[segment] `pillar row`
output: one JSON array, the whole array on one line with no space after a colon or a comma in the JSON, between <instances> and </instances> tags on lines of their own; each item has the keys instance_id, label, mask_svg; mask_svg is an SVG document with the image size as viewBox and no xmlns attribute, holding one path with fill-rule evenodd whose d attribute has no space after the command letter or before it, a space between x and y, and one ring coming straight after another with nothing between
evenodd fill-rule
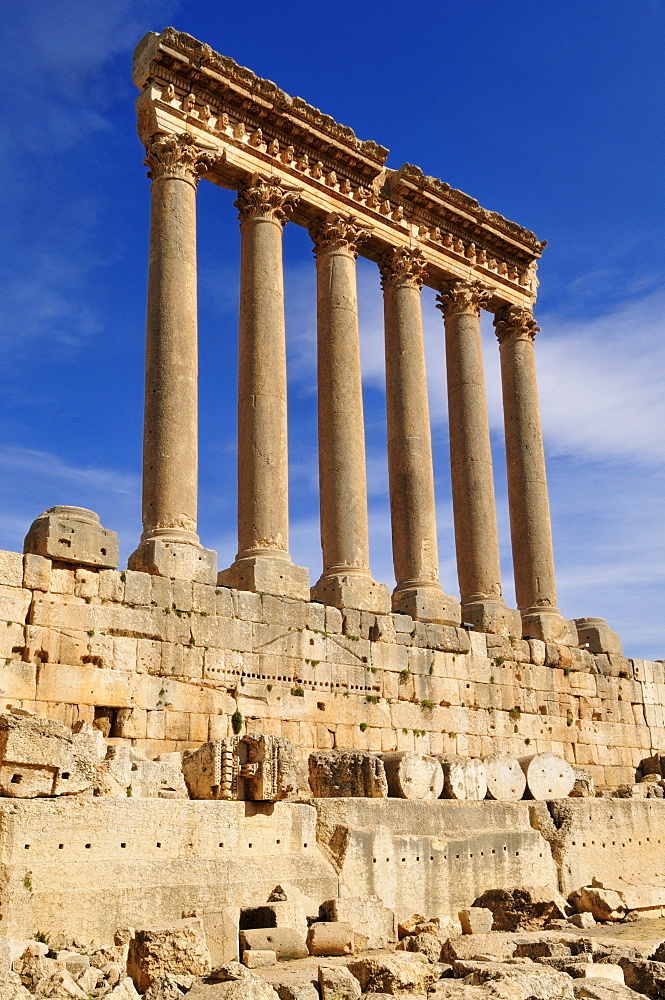
<instances>
[{"instance_id":1,"label":"pillar row","mask_svg":"<svg viewBox=\"0 0 665 1000\"><path fill-rule=\"evenodd\" d=\"M151 218L146 341L142 511L143 531L138 549L129 558L129 568L158 575L214 583L216 576L216 553L203 548L196 533L198 442L197 415L197 293L196 240L196 191L199 178L212 163L212 155L198 147L190 134L159 137L147 146L146 163L151 181Z\"/></svg>"},{"instance_id":2,"label":"pillar row","mask_svg":"<svg viewBox=\"0 0 665 1000\"><path fill-rule=\"evenodd\" d=\"M523 634L542 639L577 644L576 626L562 617L557 607L557 602L549 503L535 369L534 340L538 330L531 310L514 305L505 305L498 310L495 317L495 328L500 347L509 507L516 596L522 619Z\"/></svg>"},{"instance_id":3,"label":"pillar row","mask_svg":"<svg viewBox=\"0 0 665 1000\"><path fill-rule=\"evenodd\" d=\"M460 608L457 600L444 594L439 579L437 536L430 424L427 391L421 301L421 289L426 267L424 256L417 250L401 248L387 254L380 263L384 300L388 456L393 554L396 587L392 596L393 610L404 612L419 620L456 625L460 624Z\"/></svg>"},{"instance_id":4,"label":"pillar row","mask_svg":"<svg viewBox=\"0 0 665 1000\"><path fill-rule=\"evenodd\" d=\"M370 234L353 219L332 213L315 221L310 229L316 260L317 284L318 429L321 536L323 560L322 576L312 590L312 599L341 608L349 608L384 613L390 610L389 588L374 581L370 572L364 428L357 304L356 269L357 245Z\"/></svg>"},{"instance_id":5,"label":"pillar row","mask_svg":"<svg viewBox=\"0 0 665 1000\"><path fill-rule=\"evenodd\" d=\"M218 583L235 588L304 600L309 600L309 575L307 569L293 564L288 551L288 496L287 385L282 249L283 228L299 196L299 192L285 189L276 178L253 175L239 190L235 204L239 211L241 238L238 406L238 553L232 566L219 574Z\"/></svg>"},{"instance_id":6,"label":"pillar row","mask_svg":"<svg viewBox=\"0 0 665 1000\"><path fill-rule=\"evenodd\" d=\"M491 449L484 377L480 325L480 308L488 302L489 294L479 282L454 281L445 286L438 298L440 309L444 314L451 473L456 553L463 619L479 630L491 633L521 635L520 613L507 607L502 597L499 549Z\"/></svg>"}]
</instances>

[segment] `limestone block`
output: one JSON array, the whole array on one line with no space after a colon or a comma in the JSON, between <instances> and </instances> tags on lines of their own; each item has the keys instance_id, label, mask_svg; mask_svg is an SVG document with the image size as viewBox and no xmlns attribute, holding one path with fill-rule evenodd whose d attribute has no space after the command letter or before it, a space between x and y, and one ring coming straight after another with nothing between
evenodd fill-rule
<instances>
[{"instance_id":1,"label":"limestone block","mask_svg":"<svg viewBox=\"0 0 665 1000\"><path fill-rule=\"evenodd\" d=\"M589 797L593 798L595 795L595 783L591 772L588 767L576 766L573 767L574 777L574 784L570 794L571 797Z\"/></svg>"},{"instance_id":2,"label":"limestone block","mask_svg":"<svg viewBox=\"0 0 665 1000\"><path fill-rule=\"evenodd\" d=\"M187 994L188 1000L211 1000L213 995L215 1000L280 1000L273 987L247 970L248 978L230 980L214 984L214 994L210 984L201 982L195 984Z\"/></svg>"},{"instance_id":3,"label":"limestone block","mask_svg":"<svg viewBox=\"0 0 665 1000\"><path fill-rule=\"evenodd\" d=\"M563 758L556 754L547 752L518 758L526 778L529 797L536 800L548 800L568 797L573 788L575 781L574 769Z\"/></svg>"},{"instance_id":4,"label":"limestone block","mask_svg":"<svg viewBox=\"0 0 665 1000\"><path fill-rule=\"evenodd\" d=\"M90 960L88 956L80 954L74 951L62 950L56 953L56 961L77 980L90 966Z\"/></svg>"},{"instance_id":5,"label":"limestone block","mask_svg":"<svg viewBox=\"0 0 665 1000\"><path fill-rule=\"evenodd\" d=\"M358 980L349 970L342 966L333 967L327 966L318 966L318 978L321 1000L360 1000L361 994L361 988Z\"/></svg>"},{"instance_id":6,"label":"limestone block","mask_svg":"<svg viewBox=\"0 0 665 1000\"><path fill-rule=\"evenodd\" d=\"M268 902L278 902L287 901L298 905L308 919L314 920L319 918L319 905L316 900L307 895L295 886L288 882L283 881L273 889L269 896Z\"/></svg>"},{"instance_id":7,"label":"limestone block","mask_svg":"<svg viewBox=\"0 0 665 1000\"><path fill-rule=\"evenodd\" d=\"M480 758L469 758L451 754L443 754L438 757L443 773L443 785L441 797L454 799L475 801L484 799L487 791L487 781L485 765Z\"/></svg>"},{"instance_id":8,"label":"limestone block","mask_svg":"<svg viewBox=\"0 0 665 1000\"><path fill-rule=\"evenodd\" d=\"M290 740L283 737L267 735L246 735L239 741L238 750L240 764L241 798L257 801L279 801L295 794L297 790L296 761L296 748Z\"/></svg>"},{"instance_id":9,"label":"limestone block","mask_svg":"<svg viewBox=\"0 0 665 1000\"><path fill-rule=\"evenodd\" d=\"M10 551L0 550L0 585L11 587L21 587L23 584L23 556L19 553L15 553Z\"/></svg>"},{"instance_id":10,"label":"limestone block","mask_svg":"<svg viewBox=\"0 0 665 1000\"><path fill-rule=\"evenodd\" d=\"M421 961L406 961L407 956L396 953L386 956L356 959L348 964L348 969L359 982L364 993L385 993L396 995L407 993L427 994L428 989L440 976L439 968Z\"/></svg>"},{"instance_id":11,"label":"limestone block","mask_svg":"<svg viewBox=\"0 0 665 1000\"><path fill-rule=\"evenodd\" d=\"M186 752L183 757L182 770L190 797L194 799L230 799L238 797L238 782L239 762L237 753L238 737L232 736L206 743L196 751Z\"/></svg>"},{"instance_id":12,"label":"limestone block","mask_svg":"<svg viewBox=\"0 0 665 1000\"><path fill-rule=\"evenodd\" d=\"M131 783L133 797L142 798L159 798L163 799L188 798L188 790L183 776L181 762L158 760L134 760L132 764Z\"/></svg>"},{"instance_id":13,"label":"limestone block","mask_svg":"<svg viewBox=\"0 0 665 1000\"><path fill-rule=\"evenodd\" d=\"M139 991L143 994L154 980L169 974L204 976L211 971L211 959L207 948L203 923L200 918L189 918L167 924L137 929L130 940L127 961L127 971Z\"/></svg>"},{"instance_id":14,"label":"limestone block","mask_svg":"<svg viewBox=\"0 0 665 1000\"><path fill-rule=\"evenodd\" d=\"M312 753L309 757L309 783L314 797L359 797L382 798L388 795L388 785L382 759L366 751L358 750L331 750Z\"/></svg>"},{"instance_id":15,"label":"limestone block","mask_svg":"<svg viewBox=\"0 0 665 1000\"><path fill-rule=\"evenodd\" d=\"M532 930L542 927L552 919L563 919L566 915L566 900L556 890L546 887L517 886L509 889L492 889L485 892L473 902L473 906L488 908L493 914L493 929L503 931Z\"/></svg>"},{"instance_id":16,"label":"limestone block","mask_svg":"<svg viewBox=\"0 0 665 1000\"><path fill-rule=\"evenodd\" d=\"M599 977L581 978L573 981L573 991L576 998L584 998L584 1000L640 1000L644 995L626 986L610 980ZM598 968L601 963L596 963L593 968Z\"/></svg>"},{"instance_id":17,"label":"limestone block","mask_svg":"<svg viewBox=\"0 0 665 1000\"><path fill-rule=\"evenodd\" d=\"M250 969L270 967L277 963L277 956L274 950L247 950L243 952L242 959L245 966Z\"/></svg>"},{"instance_id":18,"label":"limestone block","mask_svg":"<svg viewBox=\"0 0 665 1000\"><path fill-rule=\"evenodd\" d=\"M435 757L415 752L400 751L381 755L386 774L389 796L406 799L435 800L439 798L443 787L443 773L439 762Z\"/></svg>"},{"instance_id":19,"label":"limestone block","mask_svg":"<svg viewBox=\"0 0 665 1000\"><path fill-rule=\"evenodd\" d=\"M596 921L592 913L584 911L586 912L576 913L568 917L568 922L574 926L583 929L590 929L596 925Z\"/></svg>"},{"instance_id":20,"label":"limestone block","mask_svg":"<svg viewBox=\"0 0 665 1000\"><path fill-rule=\"evenodd\" d=\"M487 798L501 801L517 801L522 799L526 788L526 778L516 758L508 755L492 754L482 758L485 768L487 784Z\"/></svg>"},{"instance_id":21,"label":"limestone block","mask_svg":"<svg viewBox=\"0 0 665 1000\"><path fill-rule=\"evenodd\" d=\"M348 897L338 898L324 902L321 906L321 915L328 921L341 921L351 925L355 933L368 935L367 948L372 949L385 949L397 940L396 917L394 911L384 906L382 900L377 896L367 896L363 897Z\"/></svg>"},{"instance_id":22,"label":"limestone block","mask_svg":"<svg viewBox=\"0 0 665 1000\"><path fill-rule=\"evenodd\" d=\"M118 564L118 538L116 533L102 527L98 515L84 508L61 506L56 506L44 512L32 524L24 541L24 552L34 554L64 562L109 568L115 568Z\"/></svg>"},{"instance_id":23,"label":"limestone block","mask_svg":"<svg viewBox=\"0 0 665 1000\"><path fill-rule=\"evenodd\" d=\"M310 955L323 956L340 956L353 954L355 950L355 937L352 925L341 922L325 922L319 921L312 924L309 929L307 937L307 947Z\"/></svg>"},{"instance_id":24,"label":"limestone block","mask_svg":"<svg viewBox=\"0 0 665 1000\"><path fill-rule=\"evenodd\" d=\"M165 540L160 538L152 538L141 542L137 550L129 557L128 563L130 570L190 582L194 581L214 585L217 575L217 555L215 551L206 549L197 544Z\"/></svg>"},{"instance_id":25,"label":"limestone block","mask_svg":"<svg viewBox=\"0 0 665 1000\"><path fill-rule=\"evenodd\" d=\"M590 653L597 654L603 653L623 656L621 641L617 633L611 630L604 619L598 618L581 618L575 620L579 645L586 648Z\"/></svg>"},{"instance_id":26,"label":"limestone block","mask_svg":"<svg viewBox=\"0 0 665 1000\"><path fill-rule=\"evenodd\" d=\"M0 795L22 798L76 794L90 787L94 780L96 767L106 751L101 733L82 733L75 735L62 724L54 720L11 715L0 715Z\"/></svg>"},{"instance_id":27,"label":"limestone block","mask_svg":"<svg viewBox=\"0 0 665 1000\"><path fill-rule=\"evenodd\" d=\"M436 962L440 961L442 946L442 940L437 934L433 933L422 932L404 936L397 946L397 949L402 951L426 956L429 961Z\"/></svg>"},{"instance_id":28,"label":"limestone block","mask_svg":"<svg viewBox=\"0 0 665 1000\"><path fill-rule=\"evenodd\" d=\"M279 928L284 927L296 931L302 939L306 939L308 928L308 920L302 907L298 902L285 900L266 903L259 906L242 908L240 912L239 925L240 930L246 930L260 928Z\"/></svg>"},{"instance_id":29,"label":"limestone block","mask_svg":"<svg viewBox=\"0 0 665 1000\"><path fill-rule=\"evenodd\" d=\"M532 1000L573 1000L572 980L566 973L551 969L545 969L540 965L528 959L506 963L482 961L472 962L460 962L455 965L455 977L464 978L467 984L481 986L487 983L503 987L514 984L519 989L522 996L527 996Z\"/></svg>"},{"instance_id":30,"label":"limestone block","mask_svg":"<svg viewBox=\"0 0 665 1000\"><path fill-rule=\"evenodd\" d=\"M278 959L295 959L307 957L308 952L305 940L295 931L289 928L259 928L240 931L240 950L274 950Z\"/></svg>"},{"instance_id":31,"label":"limestone block","mask_svg":"<svg viewBox=\"0 0 665 1000\"><path fill-rule=\"evenodd\" d=\"M130 748L126 746L116 745L107 745L105 759L97 766L94 787L94 796L99 797L122 797L128 794L127 790L132 784L132 764Z\"/></svg>"},{"instance_id":32,"label":"limestone block","mask_svg":"<svg viewBox=\"0 0 665 1000\"><path fill-rule=\"evenodd\" d=\"M568 898L570 903L578 913L590 912L596 921L614 921L623 920L627 912L627 908L621 895L617 891L590 886L585 886L570 894Z\"/></svg>"},{"instance_id":33,"label":"limestone block","mask_svg":"<svg viewBox=\"0 0 665 1000\"><path fill-rule=\"evenodd\" d=\"M0 621L5 622L12 622L25 623L32 598L31 591L21 588L0 586Z\"/></svg>"},{"instance_id":34,"label":"limestone block","mask_svg":"<svg viewBox=\"0 0 665 1000\"><path fill-rule=\"evenodd\" d=\"M513 957L515 950L514 940L506 934L492 932L487 934L463 935L450 937L444 942L442 950L442 961L454 963L473 960L482 956L489 956L499 961L503 961Z\"/></svg>"},{"instance_id":35,"label":"limestone block","mask_svg":"<svg viewBox=\"0 0 665 1000\"><path fill-rule=\"evenodd\" d=\"M86 995L69 972L61 969L57 970L39 982L34 992L35 996L39 998L52 998L55 1000L87 1000Z\"/></svg>"},{"instance_id":36,"label":"limestone block","mask_svg":"<svg viewBox=\"0 0 665 1000\"><path fill-rule=\"evenodd\" d=\"M459 910L459 918L463 934L469 934L486 933L492 930L493 920L493 912L489 909L476 906Z\"/></svg>"}]
</instances>

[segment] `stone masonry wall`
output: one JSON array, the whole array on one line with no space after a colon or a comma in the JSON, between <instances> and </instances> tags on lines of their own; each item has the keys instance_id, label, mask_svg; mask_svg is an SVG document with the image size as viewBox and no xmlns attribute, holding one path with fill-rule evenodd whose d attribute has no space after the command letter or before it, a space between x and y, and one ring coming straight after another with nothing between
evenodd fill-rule
<instances>
[{"instance_id":1,"label":"stone masonry wall","mask_svg":"<svg viewBox=\"0 0 665 1000\"><path fill-rule=\"evenodd\" d=\"M640 759L665 747L665 684L663 664L590 653L585 650L419 623L399 613L381 616L168 579L135 572L78 568L33 555L0 552L0 712L17 705L71 725L81 719L111 726L110 737L136 744L149 754L189 748L230 733L232 713L241 713L243 732L285 735L304 753L313 748L354 747L386 752L396 748L475 756L502 750L519 755L548 750L563 753L571 763L590 766L599 786L632 781Z\"/></svg>"}]
</instances>

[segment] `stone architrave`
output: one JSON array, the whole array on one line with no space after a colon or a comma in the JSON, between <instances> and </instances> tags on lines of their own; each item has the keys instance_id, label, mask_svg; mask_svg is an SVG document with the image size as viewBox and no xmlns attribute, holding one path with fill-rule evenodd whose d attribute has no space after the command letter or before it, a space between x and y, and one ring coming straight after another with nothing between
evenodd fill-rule
<instances>
[{"instance_id":1,"label":"stone architrave","mask_svg":"<svg viewBox=\"0 0 665 1000\"><path fill-rule=\"evenodd\" d=\"M191 799L234 799L238 797L238 779L240 766L238 756L238 737L227 737L205 743L198 749L184 754L182 764L183 774Z\"/></svg>"},{"instance_id":2,"label":"stone architrave","mask_svg":"<svg viewBox=\"0 0 665 1000\"><path fill-rule=\"evenodd\" d=\"M396 584L392 597L393 610L405 613L416 619L444 624L459 625L461 620L459 601L444 594L439 581L438 554L430 424L427 391L421 303L421 288L427 264L421 251L398 247L382 258L381 269L384 304L388 451L393 556Z\"/></svg>"},{"instance_id":3,"label":"stone architrave","mask_svg":"<svg viewBox=\"0 0 665 1000\"><path fill-rule=\"evenodd\" d=\"M309 600L309 575L307 569L294 565L288 551L287 379L282 250L282 231L299 197L299 191L285 188L275 177L254 174L239 187L236 206L239 210L241 241L238 400L238 553L232 566L219 574L218 582L226 586L301 600Z\"/></svg>"},{"instance_id":4,"label":"stone architrave","mask_svg":"<svg viewBox=\"0 0 665 1000\"><path fill-rule=\"evenodd\" d=\"M67 506L55 506L42 513L32 524L24 541L24 552L59 561L101 568L116 568L118 564L118 537L116 533L101 526L99 517L95 512L83 508Z\"/></svg>"},{"instance_id":5,"label":"stone architrave","mask_svg":"<svg viewBox=\"0 0 665 1000\"><path fill-rule=\"evenodd\" d=\"M382 798L388 796L388 787L384 765L381 758L367 751L341 750L316 751L309 756L309 783L314 797L357 797Z\"/></svg>"},{"instance_id":6,"label":"stone architrave","mask_svg":"<svg viewBox=\"0 0 665 1000\"><path fill-rule=\"evenodd\" d=\"M147 145L145 164L150 167L151 199L150 254L147 313L143 469L143 532L138 549L130 556L128 568L163 576L214 584L216 577L216 553L203 548L196 533L198 446L197 381L197 277L196 254L196 191L199 178L211 165L214 157L199 146L191 135L187 134L154 137Z\"/></svg>"},{"instance_id":7,"label":"stone architrave","mask_svg":"<svg viewBox=\"0 0 665 1000\"><path fill-rule=\"evenodd\" d=\"M247 735L239 742L238 749L240 757L240 776L242 780L242 798L257 801L278 801L293 795L297 790L296 757L295 745L287 738L268 735Z\"/></svg>"},{"instance_id":8,"label":"stone architrave","mask_svg":"<svg viewBox=\"0 0 665 1000\"><path fill-rule=\"evenodd\" d=\"M480 325L480 310L489 300L489 291L479 282L453 281L443 287L437 301L444 316L451 472L456 550L463 619L478 630L492 633L521 635L520 613L505 606L502 594L492 460L483 366Z\"/></svg>"},{"instance_id":9,"label":"stone architrave","mask_svg":"<svg viewBox=\"0 0 665 1000\"><path fill-rule=\"evenodd\" d=\"M357 307L356 260L359 245L370 233L353 218L332 213L316 220L310 228L316 258L317 296L318 416L321 532L324 571L312 591L312 599L334 606L383 613L390 612L390 595L387 587L374 581L370 573L364 428Z\"/></svg>"},{"instance_id":10,"label":"stone architrave","mask_svg":"<svg viewBox=\"0 0 665 1000\"><path fill-rule=\"evenodd\" d=\"M500 349L509 508L516 597L522 620L523 635L548 641L577 645L577 631L575 625L562 617L557 606L552 539L544 454L535 370L534 339L538 329L531 310L514 305L505 305L497 311L494 322Z\"/></svg>"}]
</instances>

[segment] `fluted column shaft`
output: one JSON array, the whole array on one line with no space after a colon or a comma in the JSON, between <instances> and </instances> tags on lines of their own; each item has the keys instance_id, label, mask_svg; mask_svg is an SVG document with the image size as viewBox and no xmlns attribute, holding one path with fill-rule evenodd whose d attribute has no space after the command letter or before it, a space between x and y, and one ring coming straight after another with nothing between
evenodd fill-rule
<instances>
[{"instance_id":1,"label":"fluted column shaft","mask_svg":"<svg viewBox=\"0 0 665 1000\"><path fill-rule=\"evenodd\" d=\"M282 251L282 231L299 193L284 189L275 178L255 175L240 188L236 206L239 210L241 242L238 403L238 552L233 566L220 575L220 581L238 588L307 599L309 582L306 571L292 564L288 550L288 478L286 354Z\"/></svg>"},{"instance_id":2,"label":"fluted column shaft","mask_svg":"<svg viewBox=\"0 0 665 1000\"><path fill-rule=\"evenodd\" d=\"M198 438L197 421L197 295L196 238L196 188L199 176L208 168L212 158L197 147L190 135L160 137L148 146L146 161L152 181L150 245L146 342L143 471L143 535L138 549L130 558L130 567L162 575L215 580L214 553L201 549L196 531Z\"/></svg>"},{"instance_id":3,"label":"fluted column shaft","mask_svg":"<svg viewBox=\"0 0 665 1000\"><path fill-rule=\"evenodd\" d=\"M460 622L459 602L443 593L439 580L434 483L422 320L421 290L425 267L425 260L418 251L402 248L387 254L381 263L384 304L388 452L393 556L396 584L392 597L392 608L426 621L455 624Z\"/></svg>"},{"instance_id":4,"label":"fluted column shaft","mask_svg":"<svg viewBox=\"0 0 665 1000\"><path fill-rule=\"evenodd\" d=\"M315 246L317 278L317 329L319 464L321 531L324 572L311 593L314 598L335 606L374 611L389 610L388 589L374 582L370 575L364 427L357 304L356 268L357 244L369 234L351 219L332 214L316 221L309 230Z\"/></svg>"},{"instance_id":5,"label":"fluted column shaft","mask_svg":"<svg viewBox=\"0 0 665 1000\"><path fill-rule=\"evenodd\" d=\"M515 585L518 606L522 615L524 633L535 637L564 641L569 638L576 644L576 629L560 616L557 605L552 538L544 453L535 369L534 338L538 331L531 310L507 304L496 313L495 327L500 349L509 505Z\"/></svg>"},{"instance_id":6,"label":"fluted column shaft","mask_svg":"<svg viewBox=\"0 0 665 1000\"><path fill-rule=\"evenodd\" d=\"M480 324L480 309L490 296L478 282L455 281L446 286L439 297L439 306L444 314L451 473L456 552L463 618L481 631L518 634L521 627L519 614L507 608L502 598L500 563L491 449L484 378Z\"/></svg>"}]
</instances>

